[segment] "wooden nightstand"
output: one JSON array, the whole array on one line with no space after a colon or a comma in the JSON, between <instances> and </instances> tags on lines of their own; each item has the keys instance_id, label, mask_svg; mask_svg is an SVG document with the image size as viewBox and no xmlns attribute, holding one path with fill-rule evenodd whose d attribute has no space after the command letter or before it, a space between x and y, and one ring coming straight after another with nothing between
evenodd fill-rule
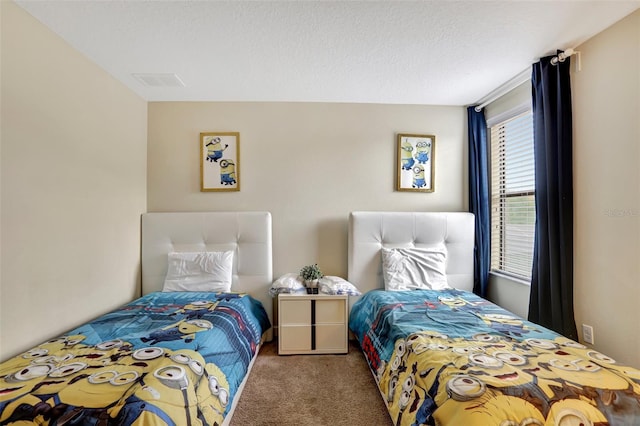
<instances>
[{"instance_id":1,"label":"wooden nightstand","mask_svg":"<svg viewBox=\"0 0 640 426\"><path fill-rule=\"evenodd\" d=\"M348 352L348 295L325 295L321 294L305 295L281 294L278 297L278 351L279 355L302 354L335 354Z\"/></svg>"}]
</instances>

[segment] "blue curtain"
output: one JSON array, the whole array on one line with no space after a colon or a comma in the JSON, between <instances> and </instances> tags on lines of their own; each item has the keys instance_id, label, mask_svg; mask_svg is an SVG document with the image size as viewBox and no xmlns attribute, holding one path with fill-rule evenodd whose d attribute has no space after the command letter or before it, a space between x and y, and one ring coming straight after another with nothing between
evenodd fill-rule
<instances>
[{"instance_id":1,"label":"blue curtain","mask_svg":"<svg viewBox=\"0 0 640 426\"><path fill-rule=\"evenodd\" d=\"M479 112L475 111L475 106L467 108L468 116L469 166L469 209L475 216L475 226L474 293L486 298L487 293L490 263L490 231L489 186L487 134L487 127L483 109Z\"/></svg>"},{"instance_id":2,"label":"blue curtain","mask_svg":"<svg viewBox=\"0 0 640 426\"><path fill-rule=\"evenodd\" d=\"M551 57L547 57L532 65L532 84L534 129L535 182L536 194L535 199L536 219L531 289L528 319L573 339L577 339L573 302L573 209L572 156L572 116L570 74L570 58L555 65L551 64Z\"/></svg>"}]
</instances>

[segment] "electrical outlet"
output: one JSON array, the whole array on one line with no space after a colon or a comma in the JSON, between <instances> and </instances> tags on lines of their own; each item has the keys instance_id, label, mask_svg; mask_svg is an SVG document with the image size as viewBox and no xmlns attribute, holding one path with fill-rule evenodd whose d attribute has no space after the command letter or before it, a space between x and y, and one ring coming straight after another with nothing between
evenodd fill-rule
<instances>
[{"instance_id":1,"label":"electrical outlet","mask_svg":"<svg viewBox=\"0 0 640 426\"><path fill-rule=\"evenodd\" d=\"M589 325L583 324L582 326L583 338L584 342L590 344L594 344L594 334L593 327Z\"/></svg>"}]
</instances>

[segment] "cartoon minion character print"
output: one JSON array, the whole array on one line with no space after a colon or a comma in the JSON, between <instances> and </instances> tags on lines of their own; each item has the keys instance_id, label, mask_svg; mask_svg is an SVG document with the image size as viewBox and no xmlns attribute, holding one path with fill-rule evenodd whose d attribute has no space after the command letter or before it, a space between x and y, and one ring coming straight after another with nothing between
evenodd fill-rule
<instances>
[{"instance_id":1,"label":"cartoon minion character print","mask_svg":"<svg viewBox=\"0 0 640 426\"><path fill-rule=\"evenodd\" d=\"M434 168L435 142L435 136L429 135L399 134L397 141L397 190L402 190L424 192L434 192L434 187L433 182L435 177Z\"/></svg>"},{"instance_id":2,"label":"cartoon minion character print","mask_svg":"<svg viewBox=\"0 0 640 426\"><path fill-rule=\"evenodd\" d=\"M52 341L24 353L2 367L0 381L0 424L119 424L136 425L159 424L192 425L199 424L221 424L231 403L229 382L222 370L213 363L207 363L201 353L188 349L173 350L157 346L134 349L131 343L117 339L90 345L79 344L85 336L71 339ZM197 321L188 325L200 328L208 324Z\"/></svg>"},{"instance_id":3,"label":"cartoon minion character print","mask_svg":"<svg viewBox=\"0 0 640 426\"><path fill-rule=\"evenodd\" d=\"M404 139L401 145L401 161L403 170L411 170L415 162L412 153L414 149L412 145L408 140Z\"/></svg>"},{"instance_id":4,"label":"cartoon minion character print","mask_svg":"<svg viewBox=\"0 0 640 426\"><path fill-rule=\"evenodd\" d=\"M181 308L168 315L171 316L177 316L186 320L198 319L202 319L205 315L209 314L214 311L219 303L219 301L214 302L206 300L200 300L191 302L185 305Z\"/></svg>"},{"instance_id":5,"label":"cartoon minion character print","mask_svg":"<svg viewBox=\"0 0 640 426\"><path fill-rule=\"evenodd\" d=\"M420 163L414 167L413 168L413 180L412 187L415 188L421 188L426 187L425 172L424 165L423 167Z\"/></svg>"},{"instance_id":6,"label":"cartoon minion character print","mask_svg":"<svg viewBox=\"0 0 640 426\"><path fill-rule=\"evenodd\" d=\"M235 164L233 161L224 159L220 163L220 183L223 185L232 185L236 184L235 169Z\"/></svg>"},{"instance_id":7,"label":"cartoon minion character print","mask_svg":"<svg viewBox=\"0 0 640 426\"><path fill-rule=\"evenodd\" d=\"M209 321L201 319L196 319L192 320L183 320L173 325L158 330L152 331L148 337L142 337L140 341L154 345L162 342L169 341L182 340L186 343L191 343L194 339L197 332L209 330L213 328L213 325Z\"/></svg>"},{"instance_id":8,"label":"cartoon minion character print","mask_svg":"<svg viewBox=\"0 0 640 426\"><path fill-rule=\"evenodd\" d=\"M431 149L431 142L428 140L419 140L416 144L416 150L414 158L421 164L426 164L429 160L429 156Z\"/></svg>"},{"instance_id":9,"label":"cartoon minion character print","mask_svg":"<svg viewBox=\"0 0 640 426\"><path fill-rule=\"evenodd\" d=\"M220 137L214 137L205 145L207 149L207 161L212 162L216 162L222 158L224 150L228 148L228 143L223 148Z\"/></svg>"},{"instance_id":10,"label":"cartoon minion character print","mask_svg":"<svg viewBox=\"0 0 640 426\"><path fill-rule=\"evenodd\" d=\"M239 190L240 183L239 174L239 133L231 132L224 132L220 133L201 133L201 191L234 191Z\"/></svg>"}]
</instances>

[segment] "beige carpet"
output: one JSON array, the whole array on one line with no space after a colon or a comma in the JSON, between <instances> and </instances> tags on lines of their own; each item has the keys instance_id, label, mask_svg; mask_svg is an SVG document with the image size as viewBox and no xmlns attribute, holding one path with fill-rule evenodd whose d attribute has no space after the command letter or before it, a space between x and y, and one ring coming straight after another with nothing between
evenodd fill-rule
<instances>
[{"instance_id":1,"label":"beige carpet","mask_svg":"<svg viewBox=\"0 0 640 426\"><path fill-rule=\"evenodd\" d=\"M311 425L386 426L392 424L381 396L362 353L355 342L350 342L349 354L343 355L299 355L281 356L277 355L277 341L263 345L257 358L229 426L250 426Z\"/></svg>"}]
</instances>

